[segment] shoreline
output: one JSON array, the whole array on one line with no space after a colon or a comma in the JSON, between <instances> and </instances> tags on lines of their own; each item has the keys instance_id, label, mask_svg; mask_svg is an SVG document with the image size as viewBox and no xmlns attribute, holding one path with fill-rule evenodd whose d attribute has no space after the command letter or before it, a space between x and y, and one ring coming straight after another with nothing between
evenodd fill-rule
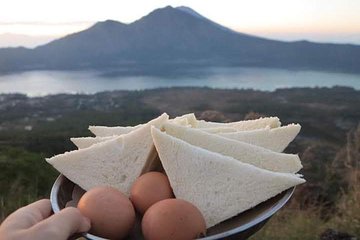
<instances>
[{"instance_id":1,"label":"shoreline","mask_svg":"<svg viewBox=\"0 0 360 240\"><path fill-rule=\"evenodd\" d=\"M205 89L207 90L232 91L247 92L251 91L255 92L272 93L280 91L295 90L303 91L310 90L324 90L329 89L327 90L333 89L338 90L342 89L343 90L350 90L355 91L360 93L360 90L350 86L339 85L335 85L330 87L325 86L323 87L319 86L311 87L288 87L278 88L274 90L262 90L250 88L215 88L204 86L181 86L161 87L157 87L144 89L132 90L111 90L101 91L93 93L79 92L63 92L46 94L42 95L43 94L35 95L31 95L19 92L11 92L7 93L3 92L0 92L0 98L6 96L21 96L29 98L41 98L55 96L59 95L80 96L88 96L100 94L121 93L141 92L145 92L161 90L169 90L173 89L184 90Z\"/></svg>"}]
</instances>

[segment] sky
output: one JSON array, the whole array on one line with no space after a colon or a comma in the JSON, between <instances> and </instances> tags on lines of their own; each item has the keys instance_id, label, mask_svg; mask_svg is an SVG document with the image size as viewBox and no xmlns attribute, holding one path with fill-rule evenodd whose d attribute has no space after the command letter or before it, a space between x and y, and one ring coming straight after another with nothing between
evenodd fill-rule
<instances>
[{"instance_id":1,"label":"sky","mask_svg":"<svg viewBox=\"0 0 360 240\"><path fill-rule=\"evenodd\" d=\"M360 0L205 0L89 0L57 0L53 1L45 0L2 0L0 10L0 47L9 46L21 46L33 47L74 32L86 29L96 22L110 19L120 21L124 23L131 23L155 9L170 5L174 7L181 6L186 6L190 7L204 16L218 23L237 31L269 38L289 41L305 39L320 42L331 42L360 44Z\"/></svg>"}]
</instances>

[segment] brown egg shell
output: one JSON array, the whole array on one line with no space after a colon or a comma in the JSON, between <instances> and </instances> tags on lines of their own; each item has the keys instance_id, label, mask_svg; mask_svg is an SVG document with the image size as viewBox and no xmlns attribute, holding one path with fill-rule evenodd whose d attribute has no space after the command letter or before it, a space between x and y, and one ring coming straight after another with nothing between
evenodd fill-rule
<instances>
[{"instance_id":1,"label":"brown egg shell","mask_svg":"<svg viewBox=\"0 0 360 240\"><path fill-rule=\"evenodd\" d=\"M167 199L156 203L147 210L142 220L142 230L145 240L165 240L167 239L178 240L194 239L200 236L206 232L206 226L205 221L200 211L193 205L185 200L177 199Z\"/></svg>"},{"instance_id":2,"label":"brown egg shell","mask_svg":"<svg viewBox=\"0 0 360 240\"><path fill-rule=\"evenodd\" d=\"M134 183L131 189L130 198L136 209L139 213L144 214L147 209L154 204L162 200L174 197L170 183L166 175L162 173L158 172L149 172L144 174L137 179Z\"/></svg>"},{"instance_id":3,"label":"brown egg shell","mask_svg":"<svg viewBox=\"0 0 360 240\"><path fill-rule=\"evenodd\" d=\"M116 189L111 187L96 187L86 192L80 199L77 206L81 213L91 221L91 228L89 232L94 235L111 239L121 239L127 236L134 225L135 221L135 211L131 202L125 195Z\"/></svg>"}]
</instances>

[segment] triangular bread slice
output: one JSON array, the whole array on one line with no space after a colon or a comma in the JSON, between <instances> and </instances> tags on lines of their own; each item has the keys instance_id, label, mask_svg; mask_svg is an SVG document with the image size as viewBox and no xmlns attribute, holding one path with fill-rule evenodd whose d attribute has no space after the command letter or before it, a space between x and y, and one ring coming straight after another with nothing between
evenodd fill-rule
<instances>
[{"instance_id":1,"label":"triangular bread slice","mask_svg":"<svg viewBox=\"0 0 360 240\"><path fill-rule=\"evenodd\" d=\"M152 134L155 146L176 198L183 199L195 205L204 216L207 228L211 227L246 210L251 208L291 187L306 182L295 174L273 172L259 168L249 164L243 163L233 158L209 151L189 144L179 139L173 137L152 127Z\"/></svg>"},{"instance_id":2,"label":"triangular bread slice","mask_svg":"<svg viewBox=\"0 0 360 240\"><path fill-rule=\"evenodd\" d=\"M240 141L259 146L269 149L276 152L282 152L297 135L300 131L301 127L299 124L289 124L289 125L276 128L272 128L266 127L268 128L259 129L248 131L241 131L230 133L218 133L218 135L235 140Z\"/></svg>"},{"instance_id":3,"label":"triangular bread slice","mask_svg":"<svg viewBox=\"0 0 360 240\"><path fill-rule=\"evenodd\" d=\"M138 124L140 125L132 126L118 126L114 127L102 126L89 126L89 128L88 128L95 136L99 137L118 136L124 134L130 133L130 132L135 130L143 126L145 124Z\"/></svg>"},{"instance_id":4,"label":"triangular bread slice","mask_svg":"<svg viewBox=\"0 0 360 240\"><path fill-rule=\"evenodd\" d=\"M281 125L280 119L277 117L264 117L266 118L261 118L253 120L246 120L234 122L224 123L213 122L209 122L202 120L198 120L197 123L197 128L204 128L223 127L230 127L235 128L239 131L245 131L264 128L266 127L275 128L280 127Z\"/></svg>"},{"instance_id":5,"label":"triangular bread slice","mask_svg":"<svg viewBox=\"0 0 360 240\"><path fill-rule=\"evenodd\" d=\"M143 126L145 124L138 124L140 125L132 126L116 126L112 127L104 126L89 126L89 130L97 137L103 137L118 136L124 134L126 134ZM170 120L182 125L189 124L193 126L194 127L196 123L196 118L194 114L190 113L191 114L186 114L175 118Z\"/></svg>"},{"instance_id":6,"label":"triangular bread slice","mask_svg":"<svg viewBox=\"0 0 360 240\"><path fill-rule=\"evenodd\" d=\"M196 127L197 125L197 121L196 117L194 113L188 113L190 114L181 115L183 116L175 117L175 118L170 120L170 121L174 121L178 123L178 121L182 121L180 120L186 119L187 123L188 124L192 126L192 127ZM186 124L182 124L180 125L184 125Z\"/></svg>"},{"instance_id":7,"label":"triangular bread slice","mask_svg":"<svg viewBox=\"0 0 360 240\"><path fill-rule=\"evenodd\" d=\"M69 139L76 145L78 149L88 148L94 144L110 140L115 138L120 135L124 134L125 131L133 131L144 125L143 124L132 127L115 127L93 126L88 127L93 130L93 133L97 132L100 135L110 135L105 137L75 137ZM194 126L189 123L194 123L194 119L195 118L194 114L187 114L168 121L178 125L188 126ZM204 131L210 131L218 133L231 132L237 131L233 128L231 131L227 130L222 130L222 128L217 128L215 129L204 129ZM131 128L134 130L129 130Z\"/></svg>"},{"instance_id":8,"label":"triangular bread slice","mask_svg":"<svg viewBox=\"0 0 360 240\"><path fill-rule=\"evenodd\" d=\"M226 133L237 132L238 130L234 128L230 127L215 127L211 128L195 128L205 132L210 133L218 134L221 133Z\"/></svg>"},{"instance_id":9,"label":"triangular bread slice","mask_svg":"<svg viewBox=\"0 0 360 240\"><path fill-rule=\"evenodd\" d=\"M103 142L117 137L119 136L111 136L107 137L78 137L70 138L70 140L79 148L77 149L81 149L89 147L97 143Z\"/></svg>"},{"instance_id":10,"label":"triangular bread slice","mask_svg":"<svg viewBox=\"0 0 360 240\"><path fill-rule=\"evenodd\" d=\"M151 135L151 125L159 129L168 119L167 113L162 115L130 133L122 135L111 140L95 144L87 148L64 153L45 160L69 179L84 189L87 190L94 187L103 185L115 187L128 196L133 183L147 165L149 161L153 160L155 151Z\"/></svg>"},{"instance_id":11,"label":"triangular bread slice","mask_svg":"<svg viewBox=\"0 0 360 240\"><path fill-rule=\"evenodd\" d=\"M296 154L287 154L275 152L258 146L222 137L214 134L210 134L197 129L180 126L166 122L163 127L167 134L182 140L190 144L206 149L210 151L219 153L223 155L232 157L244 163L248 163L260 168L278 172L293 173L298 172L302 167L300 159Z\"/></svg>"}]
</instances>

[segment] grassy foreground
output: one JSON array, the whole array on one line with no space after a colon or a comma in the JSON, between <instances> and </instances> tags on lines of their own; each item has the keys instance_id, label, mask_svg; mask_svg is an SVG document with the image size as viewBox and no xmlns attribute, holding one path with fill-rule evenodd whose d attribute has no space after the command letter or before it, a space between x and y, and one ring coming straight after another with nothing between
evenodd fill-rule
<instances>
[{"instance_id":1,"label":"grassy foreground","mask_svg":"<svg viewBox=\"0 0 360 240\"><path fill-rule=\"evenodd\" d=\"M302 209L298 206L292 203L273 217L262 230L261 230L250 239L254 240L259 240L263 239L268 240L282 239L297 240L305 240L320 239L327 229L335 229L339 232L346 233L352 236L360 238L360 192L359 188L354 187L350 192L342 194L336 205L336 211L325 219L321 212L321 208L326 208L326 206L315 206Z\"/></svg>"}]
</instances>

